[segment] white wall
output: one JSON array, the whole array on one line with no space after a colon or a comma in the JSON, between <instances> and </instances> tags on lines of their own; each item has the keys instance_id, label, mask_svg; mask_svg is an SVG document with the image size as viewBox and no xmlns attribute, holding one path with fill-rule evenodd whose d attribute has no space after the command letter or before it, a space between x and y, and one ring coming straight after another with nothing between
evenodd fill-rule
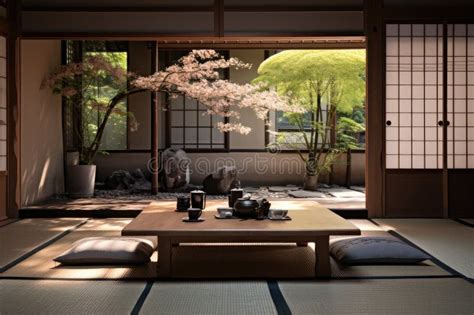
<instances>
[{"instance_id":1,"label":"white wall","mask_svg":"<svg viewBox=\"0 0 474 315\"><path fill-rule=\"evenodd\" d=\"M230 143L229 144L231 149L265 149L265 126L264 121L257 118L253 110L249 109L241 109L240 112L241 116L240 120L243 125L251 127L252 131L247 135L242 135L235 133L231 133L229 136ZM252 64L252 69L230 69L229 77L232 82L244 84L252 81L257 75L258 66L264 61L264 50L230 50L230 56L238 58L244 62Z\"/></svg>"},{"instance_id":2,"label":"white wall","mask_svg":"<svg viewBox=\"0 0 474 315\"><path fill-rule=\"evenodd\" d=\"M53 94L48 90L40 90L40 84L45 75L61 63L61 45L59 40L22 40L21 45L21 103L20 107L21 139L21 202L23 207L46 199L53 195L64 191L63 154L61 117L61 97Z\"/></svg>"}]
</instances>

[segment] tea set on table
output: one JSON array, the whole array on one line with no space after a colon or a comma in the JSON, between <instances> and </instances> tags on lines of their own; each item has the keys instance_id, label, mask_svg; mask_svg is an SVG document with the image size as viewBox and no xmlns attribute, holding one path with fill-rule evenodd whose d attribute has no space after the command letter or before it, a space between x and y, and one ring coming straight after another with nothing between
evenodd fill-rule
<instances>
[{"instance_id":1,"label":"tea set on table","mask_svg":"<svg viewBox=\"0 0 474 315\"><path fill-rule=\"evenodd\" d=\"M271 203L265 199L252 199L250 195L244 196L244 189L236 188L231 190L228 196L228 203L229 207L223 207L217 208L217 214L215 214L215 219L251 219L262 220L266 219L278 221L292 220L288 215L288 210L280 209L270 209ZM202 212L206 205L206 192L199 190L191 191L190 196L178 196L176 212L187 212L189 216L182 219L183 222L203 222L205 218L201 218Z\"/></svg>"}]
</instances>

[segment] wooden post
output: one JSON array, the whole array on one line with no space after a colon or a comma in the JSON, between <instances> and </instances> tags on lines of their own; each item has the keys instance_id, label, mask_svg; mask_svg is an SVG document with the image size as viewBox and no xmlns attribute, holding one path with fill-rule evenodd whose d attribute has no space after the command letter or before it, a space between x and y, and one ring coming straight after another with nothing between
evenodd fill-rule
<instances>
[{"instance_id":1,"label":"wooden post","mask_svg":"<svg viewBox=\"0 0 474 315\"><path fill-rule=\"evenodd\" d=\"M336 142L336 133L337 115L337 111L333 116L332 118L330 134L330 146L331 148L335 148ZM334 163L331 163L330 169L329 180L329 184L332 185L334 184Z\"/></svg>"},{"instance_id":2,"label":"wooden post","mask_svg":"<svg viewBox=\"0 0 474 315\"><path fill-rule=\"evenodd\" d=\"M170 278L172 275L172 243L171 238L167 237L159 236L158 239L158 253L157 276L160 278Z\"/></svg>"},{"instance_id":3,"label":"wooden post","mask_svg":"<svg viewBox=\"0 0 474 315\"><path fill-rule=\"evenodd\" d=\"M376 0L364 0L364 23L366 39L366 53L367 57L366 68L366 133L367 140L366 151L366 185L367 189L366 200L366 205L369 217L380 217L384 215L384 182L383 178L384 170L383 148L384 144L384 139L383 135L384 127L384 68L383 64L384 58L383 14L382 1Z\"/></svg>"},{"instance_id":4,"label":"wooden post","mask_svg":"<svg viewBox=\"0 0 474 315\"><path fill-rule=\"evenodd\" d=\"M315 242L315 253L316 257L315 270L315 277L322 278L327 278L331 277L330 253L329 252L329 236L317 236Z\"/></svg>"},{"instance_id":5,"label":"wooden post","mask_svg":"<svg viewBox=\"0 0 474 315\"><path fill-rule=\"evenodd\" d=\"M159 141L158 137L159 119L159 93L153 93L153 99L151 113L152 120L151 125L152 125L151 132L151 161L152 185L152 194L157 194L159 191L159 178L158 174L159 166ZM158 67L158 45L155 41L155 48L153 51L153 72L156 72Z\"/></svg>"},{"instance_id":6,"label":"wooden post","mask_svg":"<svg viewBox=\"0 0 474 315\"><path fill-rule=\"evenodd\" d=\"M18 211L21 206L21 184L19 179L21 178L20 169L20 92L20 43L19 36L21 33L20 24L21 26L21 15L19 1L7 1L8 28L7 45L7 96L8 100L7 109L7 119L8 123L7 138L7 160L8 170L7 203L7 216L11 218L18 217Z\"/></svg>"}]
</instances>

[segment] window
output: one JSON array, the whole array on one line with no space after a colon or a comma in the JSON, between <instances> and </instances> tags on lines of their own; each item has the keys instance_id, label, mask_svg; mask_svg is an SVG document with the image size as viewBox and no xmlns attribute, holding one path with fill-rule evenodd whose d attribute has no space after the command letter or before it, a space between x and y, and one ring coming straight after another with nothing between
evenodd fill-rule
<instances>
[{"instance_id":1,"label":"window","mask_svg":"<svg viewBox=\"0 0 474 315\"><path fill-rule=\"evenodd\" d=\"M124 79L123 86L119 86L112 84L110 79L106 77L89 82L82 83L85 88L84 94L80 96L79 102L83 104L82 112L74 112L74 109L67 107L64 113L64 118L66 127L65 131L66 143L68 149L76 149L82 142L78 139L77 132L81 133L84 145L89 145L95 136L99 124L103 117L104 113L99 107L87 102L91 97L105 102L109 100L121 89L125 89L127 83ZM119 66L126 71L128 70L128 42L104 41L67 41L65 47L65 62L68 63L84 61L89 56L99 55L115 66ZM124 150L128 148L127 141L129 120L130 116L128 109L127 101L123 100L116 108L110 117L105 128L100 147L101 150Z\"/></svg>"},{"instance_id":2,"label":"window","mask_svg":"<svg viewBox=\"0 0 474 315\"><path fill-rule=\"evenodd\" d=\"M127 149L127 135L128 119L127 113L128 109L126 100L124 100L117 105L116 110L112 113L106 126L100 148L103 150L122 150ZM103 57L114 66L119 66L127 71L128 58L127 43L88 42L86 40L83 47L83 59L89 56L99 55ZM114 86L110 83L111 79L105 78L105 80L97 80L89 84L85 91L85 95L83 95L83 99L88 99L89 93L97 99L107 101L111 99L120 90L126 89L127 82L123 81L124 86ZM84 140L87 145L92 141L104 113L99 108L95 108L88 103L83 109L83 118L85 121Z\"/></svg>"},{"instance_id":3,"label":"window","mask_svg":"<svg viewBox=\"0 0 474 315\"><path fill-rule=\"evenodd\" d=\"M300 132L298 126L290 121L290 120L283 112L277 111L275 114L275 131L278 133L274 136L278 136L281 139L285 139L282 143L287 143L287 149L301 149L305 147L304 133ZM303 115L301 123L303 124L306 135L309 140L310 136L314 113L308 112ZM327 117L327 107L323 104L321 107L322 123L325 124ZM322 135L319 135L319 143L323 143L323 139Z\"/></svg>"},{"instance_id":4,"label":"window","mask_svg":"<svg viewBox=\"0 0 474 315\"><path fill-rule=\"evenodd\" d=\"M180 96L169 100L170 122L170 146L185 149L223 149L226 147L225 134L214 127L218 122L223 122L225 118L221 117L208 115L205 107L194 100Z\"/></svg>"},{"instance_id":5,"label":"window","mask_svg":"<svg viewBox=\"0 0 474 315\"><path fill-rule=\"evenodd\" d=\"M227 134L222 133L215 127L218 122L226 122L225 118L220 116L210 115L206 114L206 107L195 100L181 96L175 98L167 97L168 116L167 116L169 128L167 138L167 146L172 147L186 149L227 149ZM165 67L176 63L182 56L187 55L189 51L173 50L160 52L160 60L164 63L160 66ZM228 71L222 71L221 76L228 79ZM229 53L225 51L218 52L227 58Z\"/></svg>"}]
</instances>

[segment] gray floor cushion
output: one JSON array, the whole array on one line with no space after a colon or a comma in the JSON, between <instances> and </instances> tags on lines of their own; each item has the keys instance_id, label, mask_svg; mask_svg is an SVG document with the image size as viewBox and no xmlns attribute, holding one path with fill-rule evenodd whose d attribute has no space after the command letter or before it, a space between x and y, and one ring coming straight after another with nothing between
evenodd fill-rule
<instances>
[{"instance_id":1,"label":"gray floor cushion","mask_svg":"<svg viewBox=\"0 0 474 315\"><path fill-rule=\"evenodd\" d=\"M345 239L333 242L330 247L331 255L339 262L345 265L382 264L415 264L431 258L428 255L396 238L392 237L375 236L373 237L360 237Z\"/></svg>"},{"instance_id":2,"label":"gray floor cushion","mask_svg":"<svg viewBox=\"0 0 474 315\"><path fill-rule=\"evenodd\" d=\"M113 237L92 237L82 239L73 243L72 247L53 260L66 265L72 265L125 264L139 264L149 262L155 248L153 242L147 239L135 238Z\"/></svg>"}]
</instances>

